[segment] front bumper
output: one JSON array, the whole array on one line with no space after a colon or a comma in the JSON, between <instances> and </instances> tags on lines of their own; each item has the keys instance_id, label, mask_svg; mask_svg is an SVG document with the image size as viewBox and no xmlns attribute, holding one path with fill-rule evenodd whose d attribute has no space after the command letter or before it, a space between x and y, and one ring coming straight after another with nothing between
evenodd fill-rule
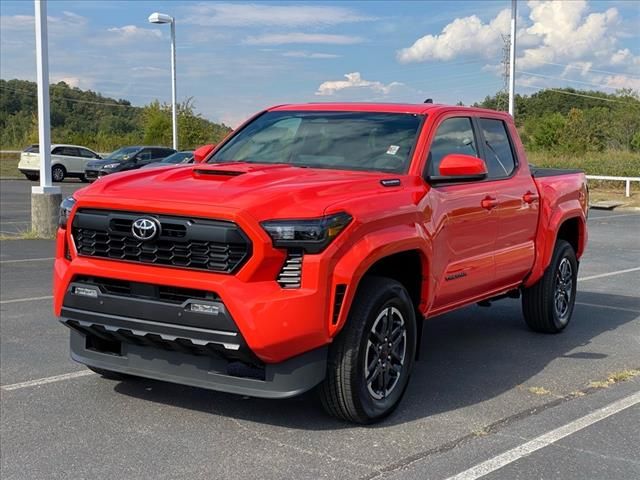
<instances>
[{"instance_id":1,"label":"front bumper","mask_svg":"<svg viewBox=\"0 0 640 480\"><path fill-rule=\"evenodd\" d=\"M235 323L218 297L204 298L197 292L190 290L165 290L157 285L137 284L125 292L125 282L103 282L97 278L74 281L69 285L61 312L61 322L71 329L71 355L74 360L94 367L183 384L239 394L267 398L283 398L297 395L314 387L324 378L327 346L319 348L278 363L263 364L247 346ZM207 313L202 313L202 306L208 306Z\"/></svg>"},{"instance_id":2,"label":"front bumper","mask_svg":"<svg viewBox=\"0 0 640 480\"><path fill-rule=\"evenodd\" d=\"M94 367L149 378L225 392L263 398L287 398L301 394L317 385L324 378L326 365L327 347L319 348L277 364L269 364L264 367L264 379L260 379L231 375L234 367L230 362L215 357L197 356L176 351L168 351L153 347L125 343L119 355L99 352L87 347L86 335L76 330L71 330L71 356L73 360ZM243 373L240 368L237 373Z\"/></svg>"}]
</instances>

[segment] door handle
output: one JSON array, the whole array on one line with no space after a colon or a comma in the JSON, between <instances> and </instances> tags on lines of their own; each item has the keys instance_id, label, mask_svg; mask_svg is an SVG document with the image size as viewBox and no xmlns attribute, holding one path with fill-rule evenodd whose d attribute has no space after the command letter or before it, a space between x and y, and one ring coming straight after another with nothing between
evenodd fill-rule
<instances>
[{"instance_id":1,"label":"door handle","mask_svg":"<svg viewBox=\"0 0 640 480\"><path fill-rule=\"evenodd\" d=\"M528 204L530 204L538 200L539 199L539 195L530 191L529 191L523 195L523 201Z\"/></svg>"},{"instance_id":2,"label":"door handle","mask_svg":"<svg viewBox=\"0 0 640 480\"><path fill-rule=\"evenodd\" d=\"M498 201L495 197L487 196L481 202L481 207L485 209L490 210L498 206Z\"/></svg>"}]
</instances>

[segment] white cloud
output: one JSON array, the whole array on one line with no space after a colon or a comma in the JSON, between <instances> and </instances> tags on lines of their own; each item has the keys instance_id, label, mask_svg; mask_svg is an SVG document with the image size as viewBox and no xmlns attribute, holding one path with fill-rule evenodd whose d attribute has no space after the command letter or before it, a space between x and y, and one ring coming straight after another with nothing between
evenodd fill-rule
<instances>
[{"instance_id":1,"label":"white cloud","mask_svg":"<svg viewBox=\"0 0 640 480\"><path fill-rule=\"evenodd\" d=\"M73 35L78 29L86 26L88 22L87 18L69 11L64 11L61 16L48 16L47 21L48 27L51 33L58 34L64 34ZM0 18L0 29L4 31L25 31L32 32L35 36L35 17L32 15L2 15Z\"/></svg>"},{"instance_id":2,"label":"white cloud","mask_svg":"<svg viewBox=\"0 0 640 480\"><path fill-rule=\"evenodd\" d=\"M250 45L272 45L295 44L324 44L345 45L359 43L363 41L361 37L336 34L314 34L298 32L292 32L281 34L267 34L247 37L243 43Z\"/></svg>"},{"instance_id":3,"label":"white cloud","mask_svg":"<svg viewBox=\"0 0 640 480\"><path fill-rule=\"evenodd\" d=\"M567 62L594 59L606 64L615 53L617 40L615 33L615 28L620 22L618 11L614 8L598 13L591 13L587 15L587 4L584 0L568 2L549 2L529 1L531 26L526 29L527 33L539 37L541 43L535 47L525 49L517 61L518 65L524 69L537 68L545 65L549 62Z\"/></svg>"},{"instance_id":4,"label":"white cloud","mask_svg":"<svg viewBox=\"0 0 640 480\"><path fill-rule=\"evenodd\" d=\"M162 33L159 29L138 27L134 25L124 25L126 26L107 28L108 36L101 40L110 45L119 44L123 44L142 41L144 40L162 38Z\"/></svg>"},{"instance_id":5,"label":"white cloud","mask_svg":"<svg viewBox=\"0 0 640 480\"><path fill-rule=\"evenodd\" d=\"M386 85L378 81L371 81L363 79L358 71L344 75L348 80L326 81L321 84L315 94L319 96L329 96L333 95L337 92L347 89L351 89L355 88L360 89L364 88L369 89L377 93L381 93L385 95L389 94L393 88L403 85L401 82L392 82Z\"/></svg>"},{"instance_id":6,"label":"white cloud","mask_svg":"<svg viewBox=\"0 0 640 480\"><path fill-rule=\"evenodd\" d=\"M488 23L483 23L480 18L475 15L456 19L445 27L439 35L426 35L417 40L410 47L402 49L397 53L397 58L401 63L420 62L432 60L448 60L461 55L479 55L486 58L494 57L502 49L503 45L501 34L508 31L510 19L510 11L505 9L500 12L495 18Z\"/></svg>"},{"instance_id":7,"label":"white cloud","mask_svg":"<svg viewBox=\"0 0 640 480\"><path fill-rule=\"evenodd\" d=\"M282 52L282 56L287 57L297 58L320 59L328 59L339 58L341 55L325 53L317 52L295 51Z\"/></svg>"},{"instance_id":8,"label":"white cloud","mask_svg":"<svg viewBox=\"0 0 640 480\"><path fill-rule=\"evenodd\" d=\"M563 1L530 0L527 4L529 8L529 19L518 19L521 26L517 34L517 44L519 55L517 61L518 68L529 70L543 67L550 64L589 64L587 70L594 65L616 65L627 67L640 64L640 56L633 54L628 48L619 49L618 42L621 19L617 8L610 8L605 11L589 13L586 0ZM409 47L398 51L397 58L401 63L450 60L457 57L474 55L489 59L499 60L503 43L501 35L509 33L510 11L505 9L489 22L484 23L475 15L456 19L444 27L439 35L425 35Z\"/></svg>"},{"instance_id":9,"label":"white cloud","mask_svg":"<svg viewBox=\"0 0 640 480\"><path fill-rule=\"evenodd\" d=\"M190 14L183 22L187 23L208 26L243 27L250 26L268 26L301 27L324 26L373 20L373 17L361 15L351 9L334 6L300 5L301 4L280 5L226 3L207 3L194 6L188 10Z\"/></svg>"}]
</instances>

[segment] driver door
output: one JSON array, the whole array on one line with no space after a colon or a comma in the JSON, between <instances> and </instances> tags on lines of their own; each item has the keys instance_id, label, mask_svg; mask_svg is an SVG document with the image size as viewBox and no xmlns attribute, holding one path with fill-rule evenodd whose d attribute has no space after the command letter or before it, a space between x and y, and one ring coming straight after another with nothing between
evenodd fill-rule
<instances>
[{"instance_id":1,"label":"driver door","mask_svg":"<svg viewBox=\"0 0 640 480\"><path fill-rule=\"evenodd\" d=\"M497 216L490 200L495 198L495 185L489 181L464 181L454 184L434 184L426 198L424 212L428 227L431 231L433 249L431 271L435 285L435 294L430 313L448 309L467 302L486 293L495 280L494 252L498 225ZM439 175L439 164L447 154L465 154L480 157L478 135L471 117L448 116L441 120L431 141L426 168L428 175Z\"/></svg>"}]
</instances>

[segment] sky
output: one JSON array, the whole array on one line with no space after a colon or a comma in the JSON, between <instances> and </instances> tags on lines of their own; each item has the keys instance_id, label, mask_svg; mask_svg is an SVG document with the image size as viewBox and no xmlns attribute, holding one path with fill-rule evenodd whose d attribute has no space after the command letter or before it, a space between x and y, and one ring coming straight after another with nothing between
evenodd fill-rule
<instances>
[{"instance_id":1,"label":"sky","mask_svg":"<svg viewBox=\"0 0 640 480\"><path fill-rule=\"evenodd\" d=\"M347 101L421 102L430 97L437 103L472 103L503 89L503 35L509 32L511 0L436 1L289 1L217 2L49 0L48 9L50 79L143 105L155 99L170 103L170 27L147 23L148 14L158 11L176 17L178 100L193 97L197 112L208 118L234 127L251 114L271 105L296 102ZM567 86L613 92L622 87L640 91L640 0L594 0L518 1L518 12L516 92L529 95L543 88ZM0 78L35 80L34 1L0 0Z\"/></svg>"}]
</instances>

